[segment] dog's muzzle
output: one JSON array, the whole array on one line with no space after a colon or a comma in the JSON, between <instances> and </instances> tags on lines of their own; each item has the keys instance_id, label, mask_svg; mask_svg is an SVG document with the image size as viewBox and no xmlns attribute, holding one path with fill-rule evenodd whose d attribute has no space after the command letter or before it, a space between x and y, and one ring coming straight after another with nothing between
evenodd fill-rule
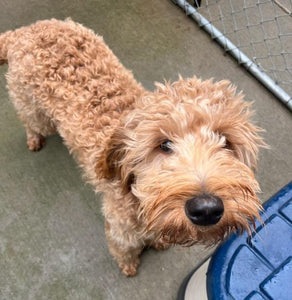
<instances>
[{"instance_id":1,"label":"dog's muzzle","mask_svg":"<svg viewBox=\"0 0 292 300\"><path fill-rule=\"evenodd\" d=\"M201 194L203 195L198 195L188 200L185 205L185 212L188 218L196 225L206 226L213 225L219 222L219 221L223 215L224 211L224 206L222 200L218 197L214 195L206 194Z\"/></svg>"}]
</instances>

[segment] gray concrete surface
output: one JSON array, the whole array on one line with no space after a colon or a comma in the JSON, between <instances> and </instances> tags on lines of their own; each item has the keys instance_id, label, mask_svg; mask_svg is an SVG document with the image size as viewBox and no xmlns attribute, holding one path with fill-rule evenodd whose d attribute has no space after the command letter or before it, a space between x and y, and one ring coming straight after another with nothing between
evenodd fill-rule
<instances>
[{"instance_id":1,"label":"gray concrete surface","mask_svg":"<svg viewBox=\"0 0 292 300\"><path fill-rule=\"evenodd\" d=\"M124 277L108 253L103 228L103 218L100 212L100 203L90 188L83 183L78 168L57 136L49 138L46 147L38 153L32 153L27 150L25 132L8 98L4 75L7 66L1 66L0 71L0 262L0 299L132 299L175 299L180 283L190 270L211 252L200 247L185 248L177 247L161 252L149 250L143 254L138 276L131 278ZM153 82L177 78L178 73L184 76L196 75L203 78L230 79L246 94L247 99L255 102L254 107L257 111L255 119L259 125L266 129L265 138L272 150L261 151L258 176L263 191L261 198L266 199L292 179L291 163L292 129L291 114L275 98L230 58L178 8L167 0L148 0L108 1L96 0L78 1L60 0L5 0L0 2L0 32L28 24L40 19L55 18L63 19L69 16L104 36L105 40L124 64L133 71L138 80L148 89L154 89Z\"/></svg>"}]
</instances>

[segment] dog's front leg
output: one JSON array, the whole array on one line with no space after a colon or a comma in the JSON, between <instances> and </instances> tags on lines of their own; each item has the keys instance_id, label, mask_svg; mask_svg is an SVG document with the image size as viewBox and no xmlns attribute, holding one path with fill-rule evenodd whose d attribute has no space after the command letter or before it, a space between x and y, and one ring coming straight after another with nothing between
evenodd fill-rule
<instances>
[{"instance_id":1,"label":"dog's front leg","mask_svg":"<svg viewBox=\"0 0 292 300\"><path fill-rule=\"evenodd\" d=\"M136 234L129 229L128 230L119 226L116 224L110 224L107 220L105 223L105 229L106 235L108 242L109 251L114 257L123 273L127 276L132 276L136 275L137 271L140 261L139 256L142 251L144 246L138 239Z\"/></svg>"}]
</instances>

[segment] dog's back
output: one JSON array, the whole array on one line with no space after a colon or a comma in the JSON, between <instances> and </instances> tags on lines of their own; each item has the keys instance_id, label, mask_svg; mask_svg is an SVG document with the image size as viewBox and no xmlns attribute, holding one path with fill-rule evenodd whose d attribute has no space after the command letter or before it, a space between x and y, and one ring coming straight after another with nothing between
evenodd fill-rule
<instances>
[{"instance_id":1,"label":"dog's back","mask_svg":"<svg viewBox=\"0 0 292 300\"><path fill-rule=\"evenodd\" d=\"M50 20L48 21L40 21L30 26L7 32L0 35L0 62L9 64L7 79L10 97L14 104L20 118L24 122L27 133L27 141L29 149L35 151L40 149L44 143L44 137L57 131L63 138L65 143L86 173L91 182L96 185L96 175L93 162L103 150L105 140L110 136L115 126L119 125L121 115L132 108L136 98L143 92L142 87L134 79L132 73L123 67L116 57L103 41L102 37L96 35L90 30L70 20L62 21Z\"/></svg>"}]
</instances>

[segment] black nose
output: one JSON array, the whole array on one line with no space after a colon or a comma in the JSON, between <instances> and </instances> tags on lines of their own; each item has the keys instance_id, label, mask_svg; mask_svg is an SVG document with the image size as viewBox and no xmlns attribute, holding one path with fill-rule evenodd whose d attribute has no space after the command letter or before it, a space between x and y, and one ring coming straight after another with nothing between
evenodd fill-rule
<instances>
[{"instance_id":1,"label":"black nose","mask_svg":"<svg viewBox=\"0 0 292 300\"><path fill-rule=\"evenodd\" d=\"M218 223L222 216L224 212L224 206L222 200L218 197L213 195L207 194L203 194L194 197L188 200L185 205L185 212L187 216L194 224L204 226L212 225Z\"/></svg>"}]
</instances>

